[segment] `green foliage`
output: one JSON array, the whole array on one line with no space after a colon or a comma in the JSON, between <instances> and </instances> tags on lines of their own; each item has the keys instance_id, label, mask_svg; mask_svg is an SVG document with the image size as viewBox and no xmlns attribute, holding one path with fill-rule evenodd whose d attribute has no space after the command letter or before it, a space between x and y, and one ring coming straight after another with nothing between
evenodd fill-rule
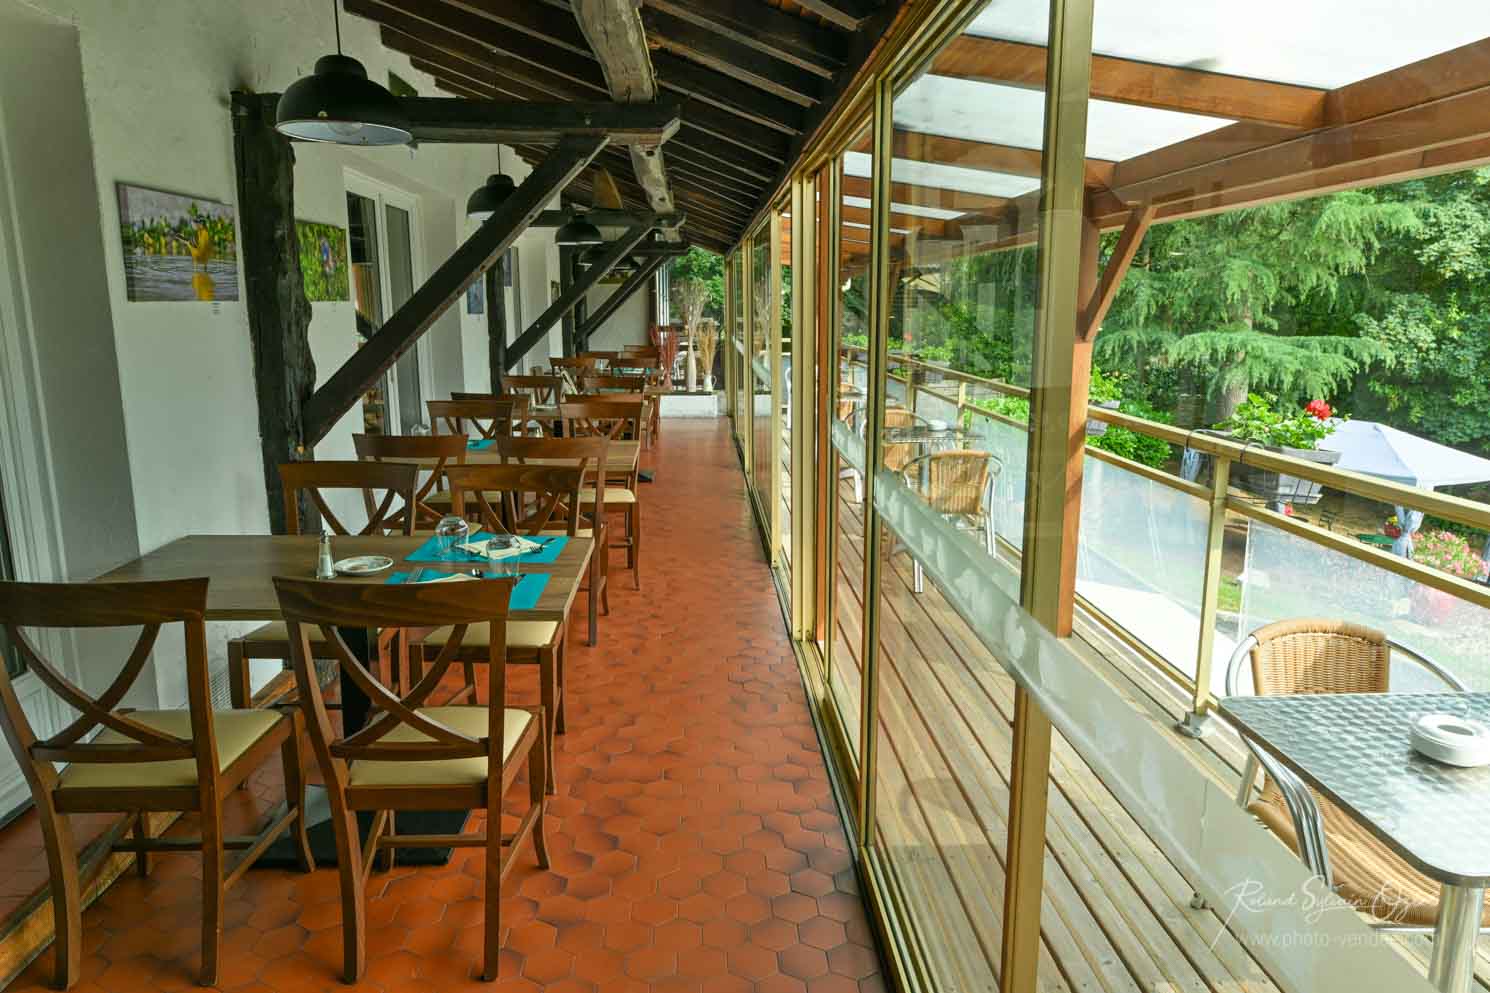
<instances>
[{"instance_id":1,"label":"green foliage","mask_svg":"<svg viewBox=\"0 0 1490 993\"><path fill-rule=\"evenodd\" d=\"M1261 395L1252 393L1237 407L1231 417L1215 426L1220 429L1228 431L1239 441L1309 450L1316 450L1318 442L1335 430L1332 424L1301 409L1294 413L1286 414L1275 409L1278 401L1273 394Z\"/></svg>"},{"instance_id":2,"label":"green foliage","mask_svg":"<svg viewBox=\"0 0 1490 993\"><path fill-rule=\"evenodd\" d=\"M1155 468L1162 468L1170 461L1171 451L1168 442L1119 426L1110 425L1102 435L1087 437L1088 447L1102 449L1122 457ZM1118 407L1121 412L1161 423L1172 423L1172 417L1141 400L1123 400Z\"/></svg>"},{"instance_id":3,"label":"green foliage","mask_svg":"<svg viewBox=\"0 0 1490 993\"><path fill-rule=\"evenodd\" d=\"M724 302L724 257L696 246L691 246L686 254L670 260L668 264L669 284L676 285L684 280L697 279L704 283L708 290L708 301L704 310L704 316L712 318L722 323Z\"/></svg>"},{"instance_id":4,"label":"green foliage","mask_svg":"<svg viewBox=\"0 0 1490 993\"><path fill-rule=\"evenodd\" d=\"M1098 366L1093 365L1091 369L1089 391L1089 400L1094 403L1106 403L1121 400L1122 396L1121 384L1118 377L1105 374Z\"/></svg>"}]
</instances>

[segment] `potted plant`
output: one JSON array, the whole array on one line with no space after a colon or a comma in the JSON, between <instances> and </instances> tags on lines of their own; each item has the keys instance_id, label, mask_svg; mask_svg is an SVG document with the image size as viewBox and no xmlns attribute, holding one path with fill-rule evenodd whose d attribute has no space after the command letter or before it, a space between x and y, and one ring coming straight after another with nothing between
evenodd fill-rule
<instances>
[{"instance_id":1,"label":"potted plant","mask_svg":"<svg viewBox=\"0 0 1490 993\"><path fill-rule=\"evenodd\" d=\"M1484 573L1487 564L1473 550L1464 537L1445 530L1423 532L1415 539L1412 554L1413 561L1474 582ZM1457 599L1453 594L1419 584L1414 586L1409 598L1415 614L1420 621L1427 623L1441 623L1448 620Z\"/></svg>"},{"instance_id":2,"label":"potted plant","mask_svg":"<svg viewBox=\"0 0 1490 993\"><path fill-rule=\"evenodd\" d=\"M1115 410L1119 408L1122 397L1120 383L1117 377L1107 375L1094 365L1091 370L1091 374L1088 397L1090 406L1095 406L1105 409ZM1105 434L1109 426L1106 421L1089 418L1086 423L1086 434L1090 437L1097 437Z\"/></svg>"},{"instance_id":3,"label":"potted plant","mask_svg":"<svg viewBox=\"0 0 1490 993\"><path fill-rule=\"evenodd\" d=\"M1275 409L1276 397L1250 394L1229 418L1215 426L1233 440L1260 445L1268 450L1303 460L1330 465L1340 460L1339 452L1319 451L1316 445L1334 430L1334 411L1322 400L1312 401L1297 413L1283 414ZM1317 503L1322 495L1322 484L1286 474L1238 463L1233 466L1232 478L1247 491L1272 503L1295 503L1307 505Z\"/></svg>"},{"instance_id":4,"label":"potted plant","mask_svg":"<svg viewBox=\"0 0 1490 993\"><path fill-rule=\"evenodd\" d=\"M1381 532L1387 537L1395 539L1402 535L1402 529L1397 515L1393 514L1386 519Z\"/></svg>"},{"instance_id":5,"label":"potted plant","mask_svg":"<svg viewBox=\"0 0 1490 993\"><path fill-rule=\"evenodd\" d=\"M714 392L714 380L713 371L714 361L719 341L719 333L717 323L712 319L704 319L700 324L700 333L698 339L698 355L701 366L704 392Z\"/></svg>"}]
</instances>

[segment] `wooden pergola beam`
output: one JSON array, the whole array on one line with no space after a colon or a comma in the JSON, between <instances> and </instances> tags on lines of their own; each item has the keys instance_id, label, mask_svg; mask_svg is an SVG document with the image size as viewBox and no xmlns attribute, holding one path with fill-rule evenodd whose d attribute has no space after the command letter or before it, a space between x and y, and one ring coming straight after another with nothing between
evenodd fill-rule
<instances>
[{"instance_id":1,"label":"wooden pergola beam","mask_svg":"<svg viewBox=\"0 0 1490 993\"><path fill-rule=\"evenodd\" d=\"M644 227L633 227L619 239L611 243L604 255L580 274L543 313L509 347L506 359L508 372L514 368L526 355L589 291L604 276L649 234L651 229Z\"/></svg>"},{"instance_id":2,"label":"wooden pergola beam","mask_svg":"<svg viewBox=\"0 0 1490 993\"><path fill-rule=\"evenodd\" d=\"M983 170L1028 178L1040 177L1042 150L925 133L906 128L897 128L893 134L893 157L923 163L936 164ZM1104 186L1111 184L1115 163L1110 160L1087 158L1086 183L1090 186Z\"/></svg>"},{"instance_id":3,"label":"wooden pergola beam","mask_svg":"<svg viewBox=\"0 0 1490 993\"><path fill-rule=\"evenodd\" d=\"M1008 202L1006 198L903 182L892 182L891 187L892 202L938 209L967 211L994 210L1001 207ZM843 195L872 200L871 182L869 178L844 175L841 181L841 191Z\"/></svg>"},{"instance_id":4,"label":"wooden pergola beam","mask_svg":"<svg viewBox=\"0 0 1490 993\"><path fill-rule=\"evenodd\" d=\"M1079 342L1088 343L1094 339L1114 300L1131 263L1137 252L1155 214L1155 208L1150 204L1143 204L1133 208L1090 300L1083 309L1078 320L1077 334Z\"/></svg>"},{"instance_id":5,"label":"wooden pergola beam","mask_svg":"<svg viewBox=\"0 0 1490 993\"><path fill-rule=\"evenodd\" d=\"M1322 89L1221 74L1180 66L1171 66L1094 54L1092 58L1091 98L1113 102L1300 129L1318 128L1326 123L1326 91ZM1046 47L964 34L954 39L933 61L930 71L937 75L1039 89L1044 89L1047 60Z\"/></svg>"},{"instance_id":6,"label":"wooden pergola beam","mask_svg":"<svg viewBox=\"0 0 1490 993\"><path fill-rule=\"evenodd\" d=\"M305 438L309 445L325 436L340 418L463 293L468 285L504 253L557 193L570 183L606 144L604 136L563 138L548 156L471 236L411 296L370 339L315 391L305 406Z\"/></svg>"}]
</instances>

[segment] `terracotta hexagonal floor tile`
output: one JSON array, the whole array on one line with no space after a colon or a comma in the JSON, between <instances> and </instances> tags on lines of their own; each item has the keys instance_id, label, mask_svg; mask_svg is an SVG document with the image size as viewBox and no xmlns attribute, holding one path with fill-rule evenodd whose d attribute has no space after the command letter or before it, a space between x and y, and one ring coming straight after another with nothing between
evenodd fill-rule
<instances>
[{"instance_id":1,"label":"terracotta hexagonal floor tile","mask_svg":"<svg viewBox=\"0 0 1490 993\"><path fill-rule=\"evenodd\" d=\"M872 949L856 944L845 943L827 952L827 960L832 972L858 980L864 979L879 971L878 957Z\"/></svg>"},{"instance_id":2,"label":"terracotta hexagonal floor tile","mask_svg":"<svg viewBox=\"0 0 1490 993\"><path fill-rule=\"evenodd\" d=\"M752 943L743 943L726 949L726 955L731 973L756 982L778 972L777 956L774 951Z\"/></svg>"},{"instance_id":3,"label":"terracotta hexagonal floor tile","mask_svg":"<svg viewBox=\"0 0 1490 993\"><path fill-rule=\"evenodd\" d=\"M540 985L552 983L570 975L574 965L574 957L564 950L555 947L541 950L523 957L522 967L522 975Z\"/></svg>"}]
</instances>

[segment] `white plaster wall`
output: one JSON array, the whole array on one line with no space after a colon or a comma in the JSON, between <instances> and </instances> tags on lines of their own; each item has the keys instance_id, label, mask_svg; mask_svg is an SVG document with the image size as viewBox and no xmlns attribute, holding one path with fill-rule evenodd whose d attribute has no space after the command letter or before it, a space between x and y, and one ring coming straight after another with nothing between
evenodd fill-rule
<instances>
[{"instance_id":1,"label":"white plaster wall","mask_svg":"<svg viewBox=\"0 0 1490 993\"><path fill-rule=\"evenodd\" d=\"M123 181L235 203L237 199L228 94L235 88L277 92L310 71L316 58L334 49L330 5L281 0L0 0L0 10L28 8L77 26L91 163L82 148L49 149L62 176L90 166L96 188L89 218L72 225L81 241L94 240L82 269L100 284L93 303L111 322L119 392L92 391L97 415L117 428L116 451L128 454L115 473L133 497L114 501L135 519L110 526L132 534L145 552L188 533L264 532L268 524L258 444L257 407L246 313L243 303L143 303L126 301L114 185ZM439 146L366 150L304 145L297 147L297 217L346 225L344 174L349 168L419 198L424 276L448 256L468 227L463 212L465 197L497 163L494 146ZM469 356L459 307L448 312L427 334L435 398L485 379L485 348ZM320 303L313 306L312 350L322 378L334 370L356 347L352 305ZM342 15L344 50L364 62L372 78L385 82L389 69L433 96L432 81L380 46L373 24ZM533 232L523 240L524 314L537 315L557 260ZM316 448L319 458L349 457L358 414L353 412ZM64 474L88 463L71 432L51 445ZM224 638L242 626L218 626L210 648L220 661ZM503 164L520 182L528 168L507 153ZM178 703L175 685L162 681L162 703ZM32 81L14 93L19 100L39 92ZM39 194L37 189L17 189L18 200Z\"/></svg>"},{"instance_id":2,"label":"white plaster wall","mask_svg":"<svg viewBox=\"0 0 1490 993\"><path fill-rule=\"evenodd\" d=\"M590 338L589 347L596 351L619 351L625 345L649 343L648 327L650 323L652 286L648 285L637 290ZM620 285L598 285L587 294L587 306L592 314Z\"/></svg>"}]
</instances>

